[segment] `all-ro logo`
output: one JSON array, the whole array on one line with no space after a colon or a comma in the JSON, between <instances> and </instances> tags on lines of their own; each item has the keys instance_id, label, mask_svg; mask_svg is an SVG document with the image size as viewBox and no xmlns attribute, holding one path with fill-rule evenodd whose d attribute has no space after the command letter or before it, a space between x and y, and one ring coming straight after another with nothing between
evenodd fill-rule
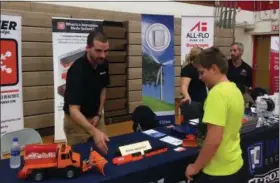
<instances>
[{"instance_id":1,"label":"all-ro logo","mask_svg":"<svg viewBox=\"0 0 280 183\"><path fill-rule=\"evenodd\" d=\"M207 32L207 22L200 22L200 21L196 23L194 27L191 28L190 32L194 32L192 31L197 30L199 32Z\"/></svg>"},{"instance_id":2,"label":"all-ro logo","mask_svg":"<svg viewBox=\"0 0 280 183\"><path fill-rule=\"evenodd\" d=\"M186 35L186 38L191 39L191 41L195 42L200 41L198 42L203 42L203 39L208 38L209 38L210 34L209 36L208 27L208 23L206 22L202 22L200 21L196 23L190 30Z\"/></svg>"},{"instance_id":3,"label":"all-ro logo","mask_svg":"<svg viewBox=\"0 0 280 183\"><path fill-rule=\"evenodd\" d=\"M248 147L248 157L249 167L251 174L253 174L256 168L261 168L263 165L263 143L261 142L257 142L259 143L256 143Z\"/></svg>"}]
</instances>

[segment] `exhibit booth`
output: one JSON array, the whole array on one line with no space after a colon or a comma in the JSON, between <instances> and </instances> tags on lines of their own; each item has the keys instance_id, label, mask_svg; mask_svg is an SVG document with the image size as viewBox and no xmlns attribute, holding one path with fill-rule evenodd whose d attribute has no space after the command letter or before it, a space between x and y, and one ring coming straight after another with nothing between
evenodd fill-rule
<instances>
[{"instance_id":1,"label":"exhibit booth","mask_svg":"<svg viewBox=\"0 0 280 183\"><path fill-rule=\"evenodd\" d=\"M252 16L267 11L273 16L279 15L279 9L275 10L273 2L266 10L259 9L255 12L239 4L215 4L208 15L181 15L180 17L168 14L142 13L127 13L118 11L31 2L3 2L1 9L1 141L1 157L0 166L3 173L0 176L1 182L31 182L44 180L44 182L90 182L95 183L124 182L156 182L161 179L166 183L174 183L186 180L185 173L186 166L195 160L203 142L201 125L202 113L191 119L187 119L181 105L180 74L186 58L192 48L197 46L204 49L214 46L218 47L226 57L230 58L230 45L237 40L245 45L245 57L253 69L253 86L250 90L255 102L246 105L240 133L244 165L242 172L244 183L266 182L272 183L279 179L279 38L279 30L273 19L273 29L269 33L260 31L261 20L255 20L254 24L260 27L252 28L239 22L244 15ZM63 108L67 74L68 70L75 61L86 53L86 38L91 31L104 33L109 39L110 47L108 56L109 66L110 84L107 90L107 97L103 112L110 139L107 145L110 153L103 155L92 141L68 147L63 125L64 113ZM17 136L22 147L21 166L14 169L10 168L9 156L10 152L9 142ZM52 143L43 144L43 137L53 135ZM256 93L256 88L264 89L262 93ZM203 5L193 5L198 7Z\"/></svg>"}]
</instances>

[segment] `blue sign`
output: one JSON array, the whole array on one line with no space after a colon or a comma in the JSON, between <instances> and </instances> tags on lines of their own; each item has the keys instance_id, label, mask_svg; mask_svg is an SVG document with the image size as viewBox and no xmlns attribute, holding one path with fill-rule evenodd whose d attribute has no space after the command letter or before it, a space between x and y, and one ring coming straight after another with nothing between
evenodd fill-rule
<instances>
[{"instance_id":1,"label":"blue sign","mask_svg":"<svg viewBox=\"0 0 280 183\"><path fill-rule=\"evenodd\" d=\"M157 120L159 120L160 125L167 125L175 123L175 102L174 79L175 81L174 72L174 63L175 59L174 54L174 16L158 15L142 15L142 60L143 66L142 71L143 73L142 78L142 96L143 104L151 108L157 116Z\"/></svg>"}]
</instances>

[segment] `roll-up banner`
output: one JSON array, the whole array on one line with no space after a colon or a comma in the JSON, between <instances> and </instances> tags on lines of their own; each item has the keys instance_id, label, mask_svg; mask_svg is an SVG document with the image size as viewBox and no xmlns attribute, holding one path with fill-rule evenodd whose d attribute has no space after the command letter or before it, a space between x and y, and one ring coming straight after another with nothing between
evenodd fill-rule
<instances>
[{"instance_id":1,"label":"roll-up banner","mask_svg":"<svg viewBox=\"0 0 280 183\"><path fill-rule=\"evenodd\" d=\"M86 52L86 43L88 34L93 31L102 31L103 20L78 19L53 17L52 22L52 28L53 32L52 34L53 50L54 84L54 96L55 102L54 102L55 124L54 122L55 128L54 138L55 142L61 142L66 141L65 132L64 134L63 126L64 110L63 112L64 100L64 95L67 73L68 70L75 60L87 53Z\"/></svg>"},{"instance_id":2,"label":"roll-up banner","mask_svg":"<svg viewBox=\"0 0 280 183\"><path fill-rule=\"evenodd\" d=\"M160 125L167 125L175 123L175 92L174 79L175 81L174 72L174 17L167 15L151 15L143 14L142 17L142 60L143 67L142 70L142 100L143 104L149 107L156 115Z\"/></svg>"},{"instance_id":3,"label":"roll-up banner","mask_svg":"<svg viewBox=\"0 0 280 183\"><path fill-rule=\"evenodd\" d=\"M20 130L24 128L23 110L22 91L22 40L22 17L17 15L10 15L1 13L1 34L0 43L1 61L0 59L1 73L0 81L1 87L1 137L5 134L9 132Z\"/></svg>"}]
</instances>

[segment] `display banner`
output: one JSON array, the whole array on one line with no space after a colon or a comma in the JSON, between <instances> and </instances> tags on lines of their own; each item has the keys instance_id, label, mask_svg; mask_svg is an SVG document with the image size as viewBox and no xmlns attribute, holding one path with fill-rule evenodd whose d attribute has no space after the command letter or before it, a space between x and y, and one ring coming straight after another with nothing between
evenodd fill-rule
<instances>
[{"instance_id":1,"label":"display banner","mask_svg":"<svg viewBox=\"0 0 280 183\"><path fill-rule=\"evenodd\" d=\"M214 17L212 16L182 16L181 19L181 64L182 66L185 62L185 58L193 47L200 47L204 49L211 47L214 43Z\"/></svg>"},{"instance_id":2,"label":"display banner","mask_svg":"<svg viewBox=\"0 0 280 183\"><path fill-rule=\"evenodd\" d=\"M266 127L260 128L248 133L242 135L241 145L242 147L244 163L243 173L242 174L246 181L243 182L250 183L274 183L279 182L279 128L278 124L273 127Z\"/></svg>"},{"instance_id":3,"label":"display banner","mask_svg":"<svg viewBox=\"0 0 280 183\"><path fill-rule=\"evenodd\" d=\"M273 36L271 37L270 52L270 93L273 94L277 92L279 92L279 45L279 36Z\"/></svg>"},{"instance_id":4,"label":"display banner","mask_svg":"<svg viewBox=\"0 0 280 183\"><path fill-rule=\"evenodd\" d=\"M174 72L174 16L156 15L152 15L142 14L142 62L143 66L142 71L142 98L143 104L151 108L156 115L160 125L166 125L171 124L175 122L175 92L174 79L175 81Z\"/></svg>"},{"instance_id":5,"label":"display banner","mask_svg":"<svg viewBox=\"0 0 280 183\"><path fill-rule=\"evenodd\" d=\"M54 139L56 142L65 141L66 139L63 128L63 123L64 113L63 109L64 103L64 95L67 73L68 70L75 60L82 56L86 53L86 43L88 34L93 31L102 31L102 25L103 21L101 20L74 19L65 18L52 18L52 28L53 32L52 34L53 50L54 84L54 97L55 101L54 105L55 121L55 128Z\"/></svg>"},{"instance_id":6,"label":"display banner","mask_svg":"<svg viewBox=\"0 0 280 183\"><path fill-rule=\"evenodd\" d=\"M9 15L1 14L1 31L0 46L1 58L0 62L1 70L1 76L0 80L1 88L1 137L6 133L23 129L24 125L23 118L23 112L22 89L22 62L21 58L22 48L21 36L22 32L22 17L15 15Z\"/></svg>"}]
</instances>

